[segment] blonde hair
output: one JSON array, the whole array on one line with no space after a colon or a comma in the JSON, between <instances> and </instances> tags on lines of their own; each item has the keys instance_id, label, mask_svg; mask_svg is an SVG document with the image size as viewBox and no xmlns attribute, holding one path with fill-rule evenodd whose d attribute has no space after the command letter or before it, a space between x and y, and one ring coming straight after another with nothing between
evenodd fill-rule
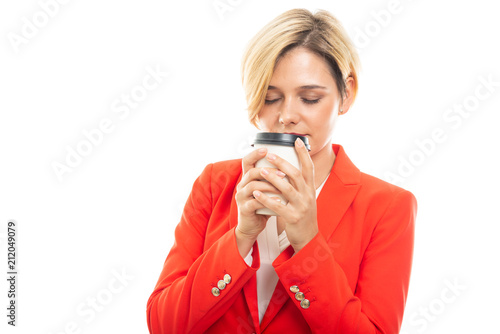
<instances>
[{"instance_id":1,"label":"blonde hair","mask_svg":"<svg viewBox=\"0 0 500 334\"><path fill-rule=\"evenodd\" d=\"M268 87L276 65L281 58L288 52L297 47L303 47L311 51L324 59L328 65L331 73L337 85L342 102L345 94L345 81L348 77L352 77L354 81L352 101L356 98L358 87L358 76L360 65L358 54L352 42L340 22L326 10L318 10L314 15L308 9L291 9L278 16L262 28L248 43L243 55L241 68L242 82L246 97L249 121L258 128L258 114L264 104Z\"/></svg>"}]
</instances>

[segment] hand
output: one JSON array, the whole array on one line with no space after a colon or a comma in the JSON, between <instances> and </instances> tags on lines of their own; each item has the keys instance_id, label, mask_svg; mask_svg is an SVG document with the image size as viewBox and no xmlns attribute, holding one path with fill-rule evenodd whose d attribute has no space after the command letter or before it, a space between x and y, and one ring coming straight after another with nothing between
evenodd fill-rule
<instances>
[{"instance_id":1,"label":"hand","mask_svg":"<svg viewBox=\"0 0 500 334\"><path fill-rule=\"evenodd\" d=\"M236 188L237 190L235 198L237 203L238 211L238 224L235 231L236 239L239 251L243 258L247 255L261 231L265 228L269 215L262 215L254 213L258 209L266 207L254 198L253 192L257 190L261 192L281 193L277 188L268 182L264 181L260 171L263 168L256 168L255 163L264 157L268 150L264 148L261 150L254 150L242 159L242 178ZM271 172L276 172L277 169L266 168ZM283 173L280 173L281 177L285 177ZM275 175L279 178L278 174Z\"/></svg>"},{"instance_id":2,"label":"hand","mask_svg":"<svg viewBox=\"0 0 500 334\"><path fill-rule=\"evenodd\" d=\"M290 184L274 173L266 173L261 170L261 175L269 182L277 188L288 201L286 205L276 201L257 190L253 192L256 200L260 203L278 214L277 220L278 224L284 223L288 240L296 252L300 251L318 232L316 200L316 191L314 181L314 165L306 148L301 140L297 139L295 143L295 149L302 167L302 172L285 160L273 154L268 154L267 159L281 171L282 171L289 177Z\"/></svg>"}]
</instances>

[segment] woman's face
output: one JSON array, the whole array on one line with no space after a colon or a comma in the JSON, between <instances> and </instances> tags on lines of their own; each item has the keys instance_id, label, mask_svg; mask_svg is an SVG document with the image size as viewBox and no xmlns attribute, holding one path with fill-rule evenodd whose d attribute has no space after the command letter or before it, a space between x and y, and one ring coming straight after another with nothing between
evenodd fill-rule
<instances>
[{"instance_id":1,"label":"woman's face","mask_svg":"<svg viewBox=\"0 0 500 334\"><path fill-rule=\"evenodd\" d=\"M277 63L267 92L265 104L259 113L259 124L262 131L299 134L307 137L311 146L310 157L323 150L331 150L331 138L334 127L337 120L341 101L335 81L329 70L326 62L317 55L302 47L298 47L290 51ZM351 83L346 82L347 90L349 96ZM347 111L348 106L344 102L343 111Z\"/></svg>"}]
</instances>

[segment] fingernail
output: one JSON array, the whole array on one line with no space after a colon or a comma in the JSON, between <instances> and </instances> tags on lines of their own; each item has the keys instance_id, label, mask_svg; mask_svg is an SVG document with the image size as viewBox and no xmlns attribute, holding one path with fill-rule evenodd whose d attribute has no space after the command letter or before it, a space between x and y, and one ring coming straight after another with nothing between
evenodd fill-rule
<instances>
[{"instance_id":1,"label":"fingernail","mask_svg":"<svg viewBox=\"0 0 500 334\"><path fill-rule=\"evenodd\" d=\"M256 197L258 197L262 194L258 191L256 189L253 193L253 195Z\"/></svg>"},{"instance_id":2,"label":"fingernail","mask_svg":"<svg viewBox=\"0 0 500 334\"><path fill-rule=\"evenodd\" d=\"M276 173L278 176L283 177L286 175L286 174L278 170L277 169Z\"/></svg>"},{"instance_id":3,"label":"fingernail","mask_svg":"<svg viewBox=\"0 0 500 334\"><path fill-rule=\"evenodd\" d=\"M274 154L270 153L267 155L267 159L270 160L275 160L276 158L276 156Z\"/></svg>"},{"instance_id":4,"label":"fingernail","mask_svg":"<svg viewBox=\"0 0 500 334\"><path fill-rule=\"evenodd\" d=\"M297 138L296 141L297 147L303 147L304 145L301 139L299 138Z\"/></svg>"},{"instance_id":5,"label":"fingernail","mask_svg":"<svg viewBox=\"0 0 500 334\"><path fill-rule=\"evenodd\" d=\"M264 168L263 169L262 167L261 172L263 175L268 175L269 173L269 171Z\"/></svg>"},{"instance_id":6,"label":"fingernail","mask_svg":"<svg viewBox=\"0 0 500 334\"><path fill-rule=\"evenodd\" d=\"M259 154L264 154L266 152L266 148L261 148L258 150Z\"/></svg>"}]
</instances>

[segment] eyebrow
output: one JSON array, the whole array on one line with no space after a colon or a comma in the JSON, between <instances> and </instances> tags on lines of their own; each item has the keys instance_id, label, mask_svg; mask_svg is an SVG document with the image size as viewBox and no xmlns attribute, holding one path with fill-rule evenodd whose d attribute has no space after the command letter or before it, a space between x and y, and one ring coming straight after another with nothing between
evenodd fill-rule
<instances>
[{"instance_id":1,"label":"eyebrow","mask_svg":"<svg viewBox=\"0 0 500 334\"><path fill-rule=\"evenodd\" d=\"M297 88L297 90L300 89L327 89L327 87L322 86L313 84L311 85L304 85ZM277 87L270 85L268 86L268 90L271 90L278 89Z\"/></svg>"}]
</instances>

